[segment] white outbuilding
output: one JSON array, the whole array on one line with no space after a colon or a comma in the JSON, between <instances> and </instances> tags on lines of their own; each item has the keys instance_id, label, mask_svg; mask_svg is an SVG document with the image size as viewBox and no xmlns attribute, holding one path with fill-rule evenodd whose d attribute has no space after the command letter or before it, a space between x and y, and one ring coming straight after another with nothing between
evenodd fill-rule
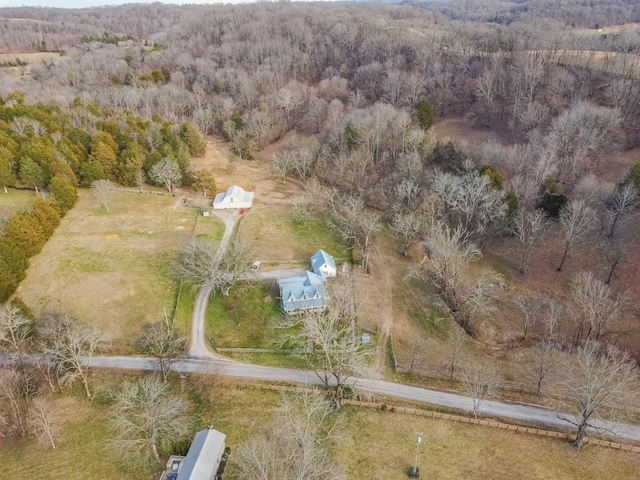
<instances>
[{"instance_id":1,"label":"white outbuilding","mask_svg":"<svg viewBox=\"0 0 640 480\"><path fill-rule=\"evenodd\" d=\"M236 185L229 187L226 192L222 192L216 195L213 201L213 206L214 210L219 209L244 209L251 208L254 196L254 192L248 192Z\"/></svg>"}]
</instances>

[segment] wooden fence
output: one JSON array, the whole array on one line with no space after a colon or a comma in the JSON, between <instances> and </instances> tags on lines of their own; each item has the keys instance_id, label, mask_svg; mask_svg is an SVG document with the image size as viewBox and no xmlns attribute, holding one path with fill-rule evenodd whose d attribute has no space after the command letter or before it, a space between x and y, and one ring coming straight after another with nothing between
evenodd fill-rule
<instances>
[{"instance_id":1,"label":"wooden fence","mask_svg":"<svg viewBox=\"0 0 640 480\"><path fill-rule=\"evenodd\" d=\"M369 402L351 399L344 399L343 404L348 405L396 413L400 413L475 425L484 426L517 432L572 441L574 435L569 433L547 430L539 428L516 425L494 420L473 418L465 416L438 412L389 404L384 402ZM276 385L247 383L232 383L236 388L251 388L296 393L330 394L331 392L325 389ZM585 443L636 453L640 453L640 446L625 444L602 439L587 437Z\"/></svg>"}]
</instances>

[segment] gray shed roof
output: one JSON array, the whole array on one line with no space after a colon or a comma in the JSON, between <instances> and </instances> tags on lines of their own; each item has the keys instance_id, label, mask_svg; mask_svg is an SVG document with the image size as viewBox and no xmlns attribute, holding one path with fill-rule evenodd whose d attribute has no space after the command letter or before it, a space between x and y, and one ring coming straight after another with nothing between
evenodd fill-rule
<instances>
[{"instance_id":1,"label":"gray shed roof","mask_svg":"<svg viewBox=\"0 0 640 480\"><path fill-rule=\"evenodd\" d=\"M180 467L177 480L212 480L218 469L220 459L225 448L225 443L226 435L214 429L205 429L196 434L187 454Z\"/></svg>"}]
</instances>

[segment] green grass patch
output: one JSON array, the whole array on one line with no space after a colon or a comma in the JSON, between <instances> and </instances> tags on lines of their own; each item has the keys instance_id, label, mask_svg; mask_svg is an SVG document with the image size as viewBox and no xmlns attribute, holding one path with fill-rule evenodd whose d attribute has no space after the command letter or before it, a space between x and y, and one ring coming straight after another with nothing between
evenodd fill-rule
<instances>
[{"instance_id":1,"label":"green grass patch","mask_svg":"<svg viewBox=\"0 0 640 480\"><path fill-rule=\"evenodd\" d=\"M438 307L434 305L428 305L410 309L409 316L410 320L430 336L436 337L441 340L446 340L451 329L451 323L448 319L448 316Z\"/></svg>"},{"instance_id":2,"label":"green grass patch","mask_svg":"<svg viewBox=\"0 0 640 480\"><path fill-rule=\"evenodd\" d=\"M35 191L29 190L17 190L9 188L8 193L4 194L4 190L0 189L0 209L8 208L13 213L29 208L36 197Z\"/></svg>"},{"instance_id":3,"label":"green grass patch","mask_svg":"<svg viewBox=\"0 0 640 480\"><path fill-rule=\"evenodd\" d=\"M33 439L27 439L5 445L0 450L3 474L8 478L23 479L56 480L97 480L109 478L116 478L126 480L151 480L157 478L158 468L154 466L147 468L126 468L118 463L118 455L109 445L108 441L111 437L108 424L108 416L103 409L87 406L91 409L85 419L54 424L59 433L54 438L58 447L54 450L46 444ZM79 408L83 410L88 407L83 405Z\"/></svg>"},{"instance_id":4,"label":"green grass patch","mask_svg":"<svg viewBox=\"0 0 640 480\"><path fill-rule=\"evenodd\" d=\"M337 259L352 259L351 250L344 246L333 230L329 227L326 218L316 216L308 218L304 224L300 224L292 216L289 220L289 224L297 244L309 246L310 250L314 250L310 254L315 253L318 249L322 249L333 256Z\"/></svg>"},{"instance_id":5,"label":"green grass patch","mask_svg":"<svg viewBox=\"0 0 640 480\"><path fill-rule=\"evenodd\" d=\"M271 326L272 318L279 314L274 282L252 282L248 288L242 288L234 287L226 297L216 293L211 296L209 300L206 317L206 334L215 340L218 347L241 348L272 348L280 333Z\"/></svg>"},{"instance_id":6,"label":"green grass patch","mask_svg":"<svg viewBox=\"0 0 640 480\"><path fill-rule=\"evenodd\" d=\"M224 352L223 354L228 357L238 361L253 364L271 366L293 368L308 368L309 366L306 360L294 354L280 353L261 353L239 352Z\"/></svg>"},{"instance_id":7,"label":"green grass patch","mask_svg":"<svg viewBox=\"0 0 640 480\"><path fill-rule=\"evenodd\" d=\"M205 238L219 242L223 236L225 228L224 223L213 217L209 217L199 216L198 218L196 227L194 233L198 238Z\"/></svg>"},{"instance_id":8,"label":"green grass patch","mask_svg":"<svg viewBox=\"0 0 640 480\"><path fill-rule=\"evenodd\" d=\"M256 251L256 258L266 262L282 262L301 261L308 262L311 255L321 248L338 259L351 258L351 252L342 244L336 234L327 224L324 218L317 216L310 216L304 224L300 224L293 219L291 208L283 205L275 206L265 206L259 205L240 223L239 234L253 241Z\"/></svg>"},{"instance_id":9,"label":"green grass patch","mask_svg":"<svg viewBox=\"0 0 640 480\"><path fill-rule=\"evenodd\" d=\"M175 315L175 325L181 336L190 336L193 313L197 292L190 287L183 284L179 294L180 296Z\"/></svg>"}]
</instances>

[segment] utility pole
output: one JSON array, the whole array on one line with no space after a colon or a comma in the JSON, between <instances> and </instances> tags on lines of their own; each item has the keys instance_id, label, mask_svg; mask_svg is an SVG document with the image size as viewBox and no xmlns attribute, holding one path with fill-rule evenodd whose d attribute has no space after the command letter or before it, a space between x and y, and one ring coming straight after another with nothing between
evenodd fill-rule
<instances>
[{"instance_id":1,"label":"utility pole","mask_svg":"<svg viewBox=\"0 0 640 480\"><path fill-rule=\"evenodd\" d=\"M413 466L410 467L408 476L411 478L420 478L420 470L418 464L418 460L419 446L422 440L423 432L416 432L416 440L414 456L414 461Z\"/></svg>"}]
</instances>

